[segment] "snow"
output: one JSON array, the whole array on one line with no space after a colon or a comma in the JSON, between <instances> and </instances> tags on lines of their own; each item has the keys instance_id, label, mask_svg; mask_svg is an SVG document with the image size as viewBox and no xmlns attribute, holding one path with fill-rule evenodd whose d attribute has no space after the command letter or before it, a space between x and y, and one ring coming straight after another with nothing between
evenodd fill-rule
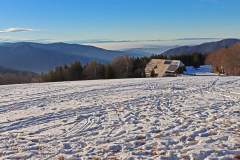
<instances>
[{"instance_id":1,"label":"snow","mask_svg":"<svg viewBox=\"0 0 240 160\"><path fill-rule=\"evenodd\" d=\"M35 84L0 86L0 159L56 159L62 156L66 159L80 159L99 158L108 159L112 158L123 159L129 158L146 159L212 159L216 158L223 159L230 159L240 153L240 77L220 77L210 76L196 77L182 77L139 79L106 80Z\"/></svg>"},{"instance_id":2,"label":"snow","mask_svg":"<svg viewBox=\"0 0 240 160\"><path fill-rule=\"evenodd\" d=\"M196 68L192 66L186 66L186 71L183 73L189 75L193 75L204 76L202 75L206 76L208 75L209 76L214 76L215 74L215 76L218 74L213 73L213 70L211 65L203 65L201 66L197 68Z\"/></svg>"}]
</instances>

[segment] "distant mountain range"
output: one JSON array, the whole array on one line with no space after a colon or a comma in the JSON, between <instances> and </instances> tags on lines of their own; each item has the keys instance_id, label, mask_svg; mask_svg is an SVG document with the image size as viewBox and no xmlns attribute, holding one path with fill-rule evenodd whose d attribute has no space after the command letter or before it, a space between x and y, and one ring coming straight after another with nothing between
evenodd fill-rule
<instances>
[{"instance_id":1,"label":"distant mountain range","mask_svg":"<svg viewBox=\"0 0 240 160\"><path fill-rule=\"evenodd\" d=\"M221 41L215 42L205 43L200 45L194 46L186 46L178 47L171 49L173 46L160 48L138 48L121 51L108 50L92 46L86 45L75 44L61 43L55 43L45 44L28 42L6 43L0 43L0 65L6 68L10 68L14 70L27 71L39 73L48 71L59 65L67 64L71 63L75 61L81 61L81 63L85 64L93 60L103 63L108 63L115 57L126 55L133 56L149 56L153 54L173 55L188 54L197 53L206 54L216 50L220 48L227 47L231 46L239 42L240 40L236 39L226 39Z\"/></svg>"},{"instance_id":2,"label":"distant mountain range","mask_svg":"<svg viewBox=\"0 0 240 160\"><path fill-rule=\"evenodd\" d=\"M183 46L171 49L161 54L166 55L174 55L191 54L196 53L203 54L207 54L221 48L227 47L231 47L233 45L240 43L240 40L238 39L226 39L219 41L215 42L211 42L205 43L199 45L193 46Z\"/></svg>"},{"instance_id":3,"label":"distant mountain range","mask_svg":"<svg viewBox=\"0 0 240 160\"><path fill-rule=\"evenodd\" d=\"M19 42L17 43L4 43L0 44L0 65L5 67L14 69L21 70L36 72L45 72L59 65L67 64L76 61L81 61L81 63L86 63L93 60L104 63L111 61L115 57L128 54L120 51L113 51L95 47L93 46L81 45L77 44L57 43L45 44L26 42Z\"/></svg>"}]
</instances>

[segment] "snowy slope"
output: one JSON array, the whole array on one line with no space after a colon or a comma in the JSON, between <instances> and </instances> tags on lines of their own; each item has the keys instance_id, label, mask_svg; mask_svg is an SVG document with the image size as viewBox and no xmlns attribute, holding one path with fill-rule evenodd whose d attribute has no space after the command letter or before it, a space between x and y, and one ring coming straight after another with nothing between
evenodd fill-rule
<instances>
[{"instance_id":1,"label":"snowy slope","mask_svg":"<svg viewBox=\"0 0 240 160\"><path fill-rule=\"evenodd\" d=\"M193 159L230 158L240 153L240 77L176 77L174 78L109 80L87 81L20 85L0 86L0 159L55 159L63 156L67 159L86 159L95 157L124 159L132 157L145 159L150 158L155 159L159 158L164 159Z\"/></svg>"}]
</instances>

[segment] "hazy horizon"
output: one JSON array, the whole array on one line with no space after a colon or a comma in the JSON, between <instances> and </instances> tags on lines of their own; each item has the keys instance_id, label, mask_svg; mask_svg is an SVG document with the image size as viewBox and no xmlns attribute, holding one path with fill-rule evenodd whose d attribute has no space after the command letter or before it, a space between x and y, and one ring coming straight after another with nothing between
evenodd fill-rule
<instances>
[{"instance_id":1,"label":"hazy horizon","mask_svg":"<svg viewBox=\"0 0 240 160\"><path fill-rule=\"evenodd\" d=\"M236 0L181 0L161 0L157 1L153 0L140 0L136 1L120 0L105 0L104 3L97 0L63 0L59 1L55 0L27 1L2 0L0 7L0 41L6 41L10 42L19 41L50 42L74 42L93 45L109 49L133 48L146 45L165 45L198 44L204 42L213 41L214 39L235 38L239 38L240 34L238 31L240 24L237 20L240 16L238 9L240 1Z\"/></svg>"}]
</instances>

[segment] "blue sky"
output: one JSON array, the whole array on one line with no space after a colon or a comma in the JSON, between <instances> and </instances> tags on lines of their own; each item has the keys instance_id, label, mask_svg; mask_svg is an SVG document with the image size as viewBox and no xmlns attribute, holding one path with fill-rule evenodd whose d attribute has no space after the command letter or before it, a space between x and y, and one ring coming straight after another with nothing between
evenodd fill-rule
<instances>
[{"instance_id":1,"label":"blue sky","mask_svg":"<svg viewBox=\"0 0 240 160\"><path fill-rule=\"evenodd\" d=\"M125 40L129 41L142 40L167 40L181 38L227 38L229 37L240 38L240 13L239 8L240 4L240 0L0 0L0 40L22 40L45 41L77 41L81 42L88 41L100 41L105 40L114 41Z\"/></svg>"}]
</instances>

